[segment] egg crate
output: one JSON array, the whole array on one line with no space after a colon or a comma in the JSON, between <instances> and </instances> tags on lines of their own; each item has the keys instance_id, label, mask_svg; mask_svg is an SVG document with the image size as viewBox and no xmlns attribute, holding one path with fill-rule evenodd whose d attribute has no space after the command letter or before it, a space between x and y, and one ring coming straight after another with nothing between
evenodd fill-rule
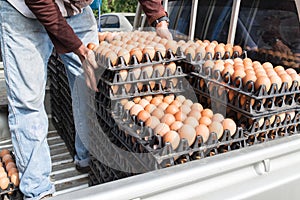
<instances>
[{"instance_id":1,"label":"egg crate","mask_svg":"<svg viewBox=\"0 0 300 200\"><path fill-rule=\"evenodd\" d=\"M143 56L141 62L139 62L137 57L134 55L130 56L129 62L127 64L123 56L118 57L116 65L113 65L109 57L107 57L98 53L95 54L95 59L98 65L98 67L103 68L107 70L114 71L118 71L124 69L129 69L140 68L146 66L164 63L173 62L179 61L183 59L182 57L178 56L171 51L170 49L165 51L165 56L163 57L161 52L157 51L155 53L153 59L151 59L150 55L147 53L143 54Z\"/></svg>"},{"instance_id":2,"label":"egg crate","mask_svg":"<svg viewBox=\"0 0 300 200\"><path fill-rule=\"evenodd\" d=\"M284 132L286 133L279 135L282 136L287 136L299 132L300 128L299 123L300 125L300 113L298 109L289 109L285 111L275 112L271 113L260 116L254 117L250 117L241 113L233 112L232 112L228 115L233 118L238 124L240 126L244 129L245 134L248 136L252 135L256 135L268 131L281 130L285 129L289 132ZM292 113L295 113L294 118Z\"/></svg>"},{"instance_id":3,"label":"egg crate","mask_svg":"<svg viewBox=\"0 0 300 200\"><path fill-rule=\"evenodd\" d=\"M184 77L184 76L180 77L177 77L177 83L174 87L172 78L161 78L156 80L154 86L151 88L149 81L143 81L144 85L139 90L138 83L131 83L131 87L130 87L129 91L126 91L126 84L128 84L129 83L118 84L118 90L115 92L113 92L112 85L108 84L104 81L100 79L98 83L99 94L100 93L108 99L111 100L116 100L132 98L140 96L144 96L151 95L161 94L180 93L185 91L188 86L187 82ZM164 87L162 81L161 83L161 79L165 80L166 82Z\"/></svg>"},{"instance_id":4,"label":"egg crate","mask_svg":"<svg viewBox=\"0 0 300 200\"><path fill-rule=\"evenodd\" d=\"M7 189L5 190L0 189L0 200L23 200L23 195L20 191L18 187L16 187L13 183L9 183L9 185Z\"/></svg>"},{"instance_id":5,"label":"egg crate","mask_svg":"<svg viewBox=\"0 0 300 200\"><path fill-rule=\"evenodd\" d=\"M247 52L245 51L241 54L240 55L238 51L234 51L232 55L233 56L230 56L230 52L225 52L224 56L222 57L220 52L216 52L215 55L213 55L209 52L205 52L207 53L203 56L201 53L196 53L194 57L193 59L193 57L190 53L184 54L180 47L178 47L177 52L176 54L185 59L182 61L185 63L184 68L183 67L185 73L195 72L194 71L198 69L196 68L198 67L194 67L199 65L201 66L208 60L222 60L238 58L246 58L247 56Z\"/></svg>"},{"instance_id":6,"label":"egg crate","mask_svg":"<svg viewBox=\"0 0 300 200\"><path fill-rule=\"evenodd\" d=\"M298 87L298 83L294 81L290 89L287 89L287 83L283 83L283 85L279 91L276 84L272 84L272 85L268 93L266 91L264 85L260 86L259 91L254 92L254 83L249 81L243 89L240 77L235 81L241 83L234 86L231 85L230 81L226 82L222 82L220 75L217 80L206 75L199 73L191 72L189 81L195 91L202 94L210 97L214 100L218 101L229 106L233 108L239 109L240 111L249 115L258 115L267 111L282 109L292 108L300 104L300 91ZM247 91L245 88L252 88ZM231 94L233 98L229 98ZM244 104L240 103L244 100ZM215 74L220 74L219 72Z\"/></svg>"}]
</instances>

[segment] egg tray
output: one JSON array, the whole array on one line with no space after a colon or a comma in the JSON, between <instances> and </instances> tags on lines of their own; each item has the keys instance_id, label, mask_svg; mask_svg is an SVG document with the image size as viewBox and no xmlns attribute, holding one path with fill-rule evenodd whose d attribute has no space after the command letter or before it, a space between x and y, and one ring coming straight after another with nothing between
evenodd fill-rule
<instances>
[{"instance_id":1,"label":"egg tray","mask_svg":"<svg viewBox=\"0 0 300 200\"><path fill-rule=\"evenodd\" d=\"M177 93L184 92L188 86L186 81L184 77L181 77L177 78L177 83L175 87L173 84L172 79L166 79L166 84L164 88L161 82L156 82L156 83L152 90L150 84L147 80L140 91L136 83L131 84L131 89L127 92L125 88L125 85L119 85L119 87L116 93L113 92L112 87L102 80L100 79L97 87L102 96L110 101L112 100L116 100L132 98L140 96L154 95L159 94L164 94Z\"/></svg>"},{"instance_id":2,"label":"egg tray","mask_svg":"<svg viewBox=\"0 0 300 200\"><path fill-rule=\"evenodd\" d=\"M252 116L259 115L267 111L280 110L294 107L300 105L300 91L298 87L298 83L294 81L292 86L290 90L284 89L287 87L287 83L283 83L281 90L276 90L276 84L272 84L269 94L265 92L264 85L261 86L259 91L255 94L239 89L243 86L233 87L227 83L222 83L216 80L202 75L198 73L192 72L190 76L189 81L195 91L202 94L210 97L214 100L218 101L229 106L233 108L238 109L242 112ZM245 103L241 106L241 98L245 98ZM233 93L234 98L230 99L229 97L229 93ZM252 88L254 84L249 82L246 86L252 85Z\"/></svg>"},{"instance_id":3,"label":"egg tray","mask_svg":"<svg viewBox=\"0 0 300 200\"><path fill-rule=\"evenodd\" d=\"M190 68L192 68L193 65L201 65L201 66L208 60L222 60L238 58L246 58L247 56L247 52L245 51L241 54L240 55L238 51L234 51L232 55L233 56L230 56L230 52L225 52L223 57L222 57L220 52L216 52L213 56L210 52L206 52L206 53L203 57L201 53L196 53L194 57L193 59L193 57L190 53L184 54L181 48L182 47L179 47L176 54L185 59L182 61L186 63L191 67L187 67L184 68L184 72L187 73L194 71L189 69Z\"/></svg>"},{"instance_id":4,"label":"egg tray","mask_svg":"<svg viewBox=\"0 0 300 200\"><path fill-rule=\"evenodd\" d=\"M143 56L141 61L140 63L135 55L130 56L129 63L126 63L126 62L123 56L118 57L116 65L114 67L109 57L95 53L95 59L97 63L99 68L101 68L112 71L119 71L125 69L129 69L140 68L146 66L164 63L174 62L178 61L183 60L183 58L179 56L173 54L173 52L169 49L170 50L166 50L166 53L164 58L161 53L162 52L156 51L154 56L152 60L150 56L148 53L143 54Z\"/></svg>"}]
</instances>

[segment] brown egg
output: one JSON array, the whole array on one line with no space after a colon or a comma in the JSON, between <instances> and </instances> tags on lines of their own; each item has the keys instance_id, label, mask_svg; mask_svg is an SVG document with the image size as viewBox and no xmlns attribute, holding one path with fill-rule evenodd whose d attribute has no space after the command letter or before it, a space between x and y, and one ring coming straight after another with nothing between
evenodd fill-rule
<instances>
[{"instance_id":1,"label":"brown egg","mask_svg":"<svg viewBox=\"0 0 300 200\"><path fill-rule=\"evenodd\" d=\"M164 143L165 143L169 142L174 150L175 149L178 147L178 146L180 142L180 138L179 134L175 131L170 131L166 133L163 137L163 139Z\"/></svg>"},{"instance_id":2,"label":"brown egg","mask_svg":"<svg viewBox=\"0 0 300 200\"><path fill-rule=\"evenodd\" d=\"M244 78L246 75L245 71L241 69L242 70L235 70L233 74L232 75L231 79L232 79L233 82L237 77Z\"/></svg>"},{"instance_id":3,"label":"brown egg","mask_svg":"<svg viewBox=\"0 0 300 200\"><path fill-rule=\"evenodd\" d=\"M130 115L134 115L137 116L140 111L144 110L142 106L140 104L136 104L133 106L132 107L130 110Z\"/></svg>"},{"instance_id":4,"label":"brown egg","mask_svg":"<svg viewBox=\"0 0 300 200\"><path fill-rule=\"evenodd\" d=\"M125 111L126 110L129 110L136 104L132 101L128 101L124 106Z\"/></svg>"},{"instance_id":5,"label":"brown egg","mask_svg":"<svg viewBox=\"0 0 300 200\"><path fill-rule=\"evenodd\" d=\"M175 112L176 114L179 110L178 106L174 105L171 105L171 104L166 108L165 112L170 114L175 115Z\"/></svg>"},{"instance_id":6,"label":"brown egg","mask_svg":"<svg viewBox=\"0 0 300 200\"><path fill-rule=\"evenodd\" d=\"M220 53L221 55L221 57L222 59L225 53L225 48L224 44L219 44L214 48L216 49L214 49L216 53Z\"/></svg>"},{"instance_id":7,"label":"brown egg","mask_svg":"<svg viewBox=\"0 0 300 200\"><path fill-rule=\"evenodd\" d=\"M151 77L153 73L153 67L151 64L150 66L146 66L142 67L142 69L141 73L145 72L147 74L148 78L152 78Z\"/></svg>"},{"instance_id":8,"label":"brown egg","mask_svg":"<svg viewBox=\"0 0 300 200\"><path fill-rule=\"evenodd\" d=\"M289 89L292 85L292 80L291 76L287 74L284 74L280 76L281 79L283 83L286 82L288 86Z\"/></svg>"},{"instance_id":9,"label":"brown egg","mask_svg":"<svg viewBox=\"0 0 300 200\"><path fill-rule=\"evenodd\" d=\"M9 177L4 177L0 178L0 188L3 190L7 189L10 182L8 178Z\"/></svg>"},{"instance_id":10,"label":"brown egg","mask_svg":"<svg viewBox=\"0 0 300 200\"><path fill-rule=\"evenodd\" d=\"M208 127L211 134L213 132L217 134L218 139L220 139L222 137L223 133L223 127L221 123L216 121L213 121Z\"/></svg>"},{"instance_id":11,"label":"brown egg","mask_svg":"<svg viewBox=\"0 0 300 200\"><path fill-rule=\"evenodd\" d=\"M189 116L184 120L184 122L182 123L190 125L195 128L195 127L199 125L199 123L197 119L193 117Z\"/></svg>"},{"instance_id":12,"label":"brown egg","mask_svg":"<svg viewBox=\"0 0 300 200\"><path fill-rule=\"evenodd\" d=\"M183 104L179 109L181 111L187 115L191 110L190 106L186 105Z\"/></svg>"},{"instance_id":13,"label":"brown egg","mask_svg":"<svg viewBox=\"0 0 300 200\"><path fill-rule=\"evenodd\" d=\"M163 75L165 71L165 66L162 64L157 64L153 66L153 71L155 74L155 71L158 71L158 73L160 76L164 76Z\"/></svg>"},{"instance_id":14,"label":"brown egg","mask_svg":"<svg viewBox=\"0 0 300 200\"><path fill-rule=\"evenodd\" d=\"M10 154L10 151L7 149L2 149L0 153L0 157L2 158L5 154Z\"/></svg>"},{"instance_id":15,"label":"brown egg","mask_svg":"<svg viewBox=\"0 0 300 200\"><path fill-rule=\"evenodd\" d=\"M170 129L176 131L180 129L183 125L184 124L180 121L176 121L172 123L170 127Z\"/></svg>"},{"instance_id":16,"label":"brown egg","mask_svg":"<svg viewBox=\"0 0 300 200\"><path fill-rule=\"evenodd\" d=\"M150 119L151 114L150 116L150 113L144 110L142 110L138 113L137 118L140 122L141 121L145 122L149 117Z\"/></svg>"},{"instance_id":17,"label":"brown egg","mask_svg":"<svg viewBox=\"0 0 300 200\"><path fill-rule=\"evenodd\" d=\"M257 77L257 79L255 83L255 89L258 90L261 85L265 85L266 89L266 91L269 91L271 84L271 82L269 78L265 76L259 76L261 77Z\"/></svg>"},{"instance_id":18,"label":"brown egg","mask_svg":"<svg viewBox=\"0 0 300 200\"><path fill-rule=\"evenodd\" d=\"M20 182L18 173L13 173L10 177L11 181L14 185L15 186L19 186L19 182Z\"/></svg>"},{"instance_id":19,"label":"brown egg","mask_svg":"<svg viewBox=\"0 0 300 200\"><path fill-rule=\"evenodd\" d=\"M243 86L246 86L247 82L250 82L251 81L255 83L257 79L258 78L254 75L250 73L251 74L247 74L242 78Z\"/></svg>"},{"instance_id":20,"label":"brown egg","mask_svg":"<svg viewBox=\"0 0 300 200\"><path fill-rule=\"evenodd\" d=\"M111 62L112 66L116 66L118 58L117 54L116 53L112 51L108 51L105 55L106 58L108 59L109 58Z\"/></svg>"},{"instance_id":21,"label":"brown egg","mask_svg":"<svg viewBox=\"0 0 300 200\"><path fill-rule=\"evenodd\" d=\"M233 48L233 52L238 52L238 55L241 56L242 54L242 50L241 46L237 45L234 45Z\"/></svg>"},{"instance_id":22,"label":"brown egg","mask_svg":"<svg viewBox=\"0 0 300 200\"><path fill-rule=\"evenodd\" d=\"M155 51L156 51L160 52L163 58L165 57L166 53L166 49L164 45L160 44L156 44L154 47Z\"/></svg>"},{"instance_id":23,"label":"brown egg","mask_svg":"<svg viewBox=\"0 0 300 200\"><path fill-rule=\"evenodd\" d=\"M146 52L149 56L151 60L153 60L155 55L155 50L153 46L148 45L144 47L142 51L143 54L146 54Z\"/></svg>"},{"instance_id":24,"label":"brown egg","mask_svg":"<svg viewBox=\"0 0 300 200\"><path fill-rule=\"evenodd\" d=\"M162 99L157 97L156 97L152 98L152 99L150 103L156 106L158 106L162 101Z\"/></svg>"},{"instance_id":25,"label":"brown egg","mask_svg":"<svg viewBox=\"0 0 300 200\"><path fill-rule=\"evenodd\" d=\"M273 84L273 83L277 84L278 90L281 88L282 84L282 79L276 74L277 75L273 75L269 77L271 84Z\"/></svg>"},{"instance_id":26,"label":"brown egg","mask_svg":"<svg viewBox=\"0 0 300 200\"><path fill-rule=\"evenodd\" d=\"M169 105L173 105L179 108L182 104L181 102L175 99L176 100L172 101L173 102Z\"/></svg>"},{"instance_id":27,"label":"brown egg","mask_svg":"<svg viewBox=\"0 0 300 200\"><path fill-rule=\"evenodd\" d=\"M164 123L168 125L169 126L174 123L176 119L175 118L173 114L170 114L168 113L164 115L160 120L161 123Z\"/></svg>"},{"instance_id":28,"label":"brown egg","mask_svg":"<svg viewBox=\"0 0 300 200\"><path fill-rule=\"evenodd\" d=\"M118 57L122 56L124 58L125 64L128 64L130 59L130 52L126 49L122 49L118 52L117 56L118 54Z\"/></svg>"},{"instance_id":29,"label":"brown egg","mask_svg":"<svg viewBox=\"0 0 300 200\"><path fill-rule=\"evenodd\" d=\"M165 96L163 100L163 102L168 103L166 104L171 104L174 100L175 96L174 98L174 95L167 95L169 96Z\"/></svg>"},{"instance_id":30,"label":"brown egg","mask_svg":"<svg viewBox=\"0 0 300 200\"><path fill-rule=\"evenodd\" d=\"M152 111L151 115L157 117L159 119L161 119L164 115L164 111L160 108L157 107L157 108Z\"/></svg>"},{"instance_id":31,"label":"brown egg","mask_svg":"<svg viewBox=\"0 0 300 200\"><path fill-rule=\"evenodd\" d=\"M88 49L93 50L97 48L97 45L94 43L88 43L87 46Z\"/></svg>"},{"instance_id":32,"label":"brown egg","mask_svg":"<svg viewBox=\"0 0 300 200\"><path fill-rule=\"evenodd\" d=\"M193 61L194 60L196 52L194 48L190 47L188 47L184 50L186 51L184 52L186 56L187 56L189 53L191 57Z\"/></svg>"},{"instance_id":33,"label":"brown egg","mask_svg":"<svg viewBox=\"0 0 300 200\"><path fill-rule=\"evenodd\" d=\"M176 65L174 62L170 62L169 64L166 64L166 69L170 69L171 74L174 75L176 71L177 66Z\"/></svg>"},{"instance_id":34,"label":"brown egg","mask_svg":"<svg viewBox=\"0 0 300 200\"><path fill-rule=\"evenodd\" d=\"M202 59L204 58L206 54L205 47L201 46L200 46L198 47L197 47L195 52L197 53L195 54L200 54Z\"/></svg>"},{"instance_id":35,"label":"brown egg","mask_svg":"<svg viewBox=\"0 0 300 200\"><path fill-rule=\"evenodd\" d=\"M181 139L185 138L188 142L189 146L190 146L194 143L196 135L195 127L194 129L191 125L185 124L178 130L179 135Z\"/></svg>"},{"instance_id":36,"label":"brown egg","mask_svg":"<svg viewBox=\"0 0 300 200\"><path fill-rule=\"evenodd\" d=\"M149 104L145 106L144 110L151 114L157 107L153 104Z\"/></svg>"},{"instance_id":37,"label":"brown egg","mask_svg":"<svg viewBox=\"0 0 300 200\"><path fill-rule=\"evenodd\" d=\"M165 45L166 49L169 50L169 49L174 53L172 54L176 54L177 48L178 48L177 43L176 41L172 40L168 40Z\"/></svg>"},{"instance_id":38,"label":"brown egg","mask_svg":"<svg viewBox=\"0 0 300 200\"><path fill-rule=\"evenodd\" d=\"M142 62L143 55L142 51L138 48L133 48L130 52L130 54L131 58L134 54L140 64L141 60Z\"/></svg>"},{"instance_id":39,"label":"brown egg","mask_svg":"<svg viewBox=\"0 0 300 200\"><path fill-rule=\"evenodd\" d=\"M226 129L230 131L230 135L233 136L235 134L237 127L236 123L231 119L229 118L227 118L222 121L223 129L226 130Z\"/></svg>"},{"instance_id":40,"label":"brown egg","mask_svg":"<svg viewBox=\"0 0 300 200\"><path fill-rule=\"evenodd\" d=\"M215 45L210 44L206 46L205 49L207 53L211 54L212 58L215 54L215 49L214 51Z\"/></svg>"},{"instance_id":41,"label":"brown egg","mask_svg":"<svg viewBox=\"0 0 300 200\"><path fill-rule=\"evenodd\" d=\"M134 97L133 100L134 103L138 104L141 99L141 97L137 96L139 97Z\"/></svg>"},{"instance_id":42,"label":"brown egg","mask_svg":"<svg viewBox=\"0 0 300 200\"><path fill-rule=\"evenodd\" d=\"M165 102L161 102L157 107L162 109L164 112L166 109L169 105L169 104Z\"/></svg>"},{"instance_id":43,"label":"brown egg","mask_svg":"<svg viewBox=\"0 0 300 200\"><path fill-rule=\"evenodd\" d=\"M149 103L150 105L149 101L148 101L145 99L141 99L138 104L140 104L144 109Z\"/></svg>"},{"instance_id":44,"label":"brown egg","mask_svg":"<svg viewBox=\"0 0 300 200\"><path fill-rule=\"evenodd\" d=\"M195 129L196 130L196 134L197 136L201 135L203 139L203 143L204 143L208 140L209 136L209 130L207 126L203 124L199 124Z\"/></svg>"},{"instance_id":45,"label":"brown egg","mask_svg":"<svg viewBox=\"0 0 300 200\"><path fill-rule=\"evenodd\" d=\"M191 105L191 109L194 110L196 110L201 112L203 110L203 106L199 103L194 103Z\"/></svg>"},{"instance_id":46,"label":"brown egg","mask_svg":"<svg viewBox=\"0 0 300 200\"><path fill-rule=\"evenodd\" d=\"M159 135L164 136L168 131L169 133L170 129L169 125L168 125L164 123L161 123L159 124L155 127L154 132Z\"/></svg>"},{"instance_id":47,"label":"brown egg","mask_svg":"<svg viewBox=\"0 0 300 200\"><path fill-rule=\"evenodd\" d=\"M185 99L187 100L183 100L185 101L181 104L189 106L190 108L193 104L193 102L189 99Z\"/></svg>"},{"instance_id":48,"label":"brown egg","mask_svg":"<svg viewBox=\"0 0 300 200\"><path fill-rule=\"evenodd\" d=\"M228 52L230 57L232 57L233 53L233 48L232 44L228 44L230 43L227 44L224 46L225 52Z\"/></svg>"},{"instance_id":49,"label":"brown egg","mask_svg":"<svg viewBox=\"0 0 300 200\"><path fill-rule=\"evenodd\" d=\"M156 116L152 116L146 120L145 125L153 129L155 129L155 128L159 123L160 125L160 121Z\"/></svg>"},{"instance_id":50,"label":"brown egg","mask_svg":"<svg viewBox=\"0 0 300 200\"><path fill-rule=\"evenodd\" d=\"M176 121L181 121L182 122L187 118L187 114L180 110L179 112L178 110L177 114L176 112L174 116L175 116Z\"/></svg>"},{"instance_id":51,"label":"brown egg","mask_svg":"<svg viewBox=\"0 0 300 200\"><path fill-rule=\"evenodd\" d=\"M205 124L203 125L209 126L212 122L211 118L210 118L206 116L201 115L203 116L199 119L199 124Z\"/></svg>"},{"instance_id":52,"label":"brown egg","mask_svg":"<svg viewBox=\"0 0 300 200\"><path fill-rule=\"evenodd\" d=\"M293 74L297 74L296 70L292 68L289 68L285 70L287 73L287 74L292 75Z\"/></svg>"},{"instance_id":53,"label":"brown egg","mask_svg":"<svg viewBox=\"0 0 300 200\"><path fill-rule=\"evenodd\" d=\"M218 113L214 114L211 120L214 121L220 122L220 123L224 120L224 116L222 114Z\"/></svg>"},{"instance_id":54,"label":"brown egg","mask_svg":"<svg viewBox=\"0 0 300 200\"><path fill-rule=\"evenodd\" d=\"M203 110L202 110L201 114L203 118L205 116L210 118L211 120L213 116L213 111L211 109L207 108Z\"/></svg>"}]
</instances>

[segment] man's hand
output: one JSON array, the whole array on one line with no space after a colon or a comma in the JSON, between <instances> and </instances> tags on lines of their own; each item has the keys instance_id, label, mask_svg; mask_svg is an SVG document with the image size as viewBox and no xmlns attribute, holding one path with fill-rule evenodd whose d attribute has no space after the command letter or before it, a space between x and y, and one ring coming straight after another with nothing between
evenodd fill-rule
<instances>
[{"instance_id":1,"label":"man's hand","mask_svg":"<svg viewBox=\"0 0 300 200\"><path fill-rule=\"evenodd\" d=\"M156 31L157 35L161 37L166 39L171 40L173 39L172 35L169 30L168 27L168 23L166 21L163 21L159 22L156 26Z\"/></svg>"}]
</instances>

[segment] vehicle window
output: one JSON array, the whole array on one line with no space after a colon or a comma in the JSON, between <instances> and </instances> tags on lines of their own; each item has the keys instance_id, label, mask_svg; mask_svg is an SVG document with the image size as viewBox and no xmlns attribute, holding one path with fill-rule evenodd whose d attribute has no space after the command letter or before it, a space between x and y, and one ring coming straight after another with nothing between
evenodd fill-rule
<instances>
[{"instance_id":1,"label":"vehicle window","mask_svg":"<svg viewBox=\"0 0 300 200\"><path fill-rule=\"evenodd\" d=\"M117 16L108 15L110 16L101 16L101 28L120 28L120 24L119 19Z\"/></svg>"},{"instance_id":2,"label":"vehicle window","mask_svg":"<svg viewBox=\"0 0 300 200\"><path fill-rule=\"evenodd\" d=\"M198 5L196 22L195 33L195 39L200 39L202 40L207 39L211 41L216 40L216 41L226 43L227 41L230 21L232 8L233 0L225 0L221 1L213 0L199 0Z\"/></svg>"},{"instance_id":3,"label":"vehicle window","mask_svg":"<svg viewBox=\"0 0 300 200\"><path fill-rule=\"evenodd\" d=\"M253 57L263 62L267 61L271 61L275 64L288 66L297 64L300 51L300 29L297 11L295 1L287 0L284 1L280 0L267 1L257 0L243 0L241 4L237 29L235 40L235 44L240 44L245 49L247 49ZM275 59L275 53L278 58ZM288 63L282 61L286 61L289 60ZM255 53L253 56L251 53Z\"/></svg>"},{"instance_id":4,"label":"vehicle window","mask_svg":"<svg viewBox=\"0 0 300 200\"><path fill-rule=\"evenodd\" d=\"M169 1L168 4L168 11L170 20L169 29L173 31L175 36L181 37L180 36L180 35L184 36L188 36L189 32L189 27L191 12L192 1L186 1L183 0L179 1Z\"/></svg>"},{"instance_id":5,"label":"vehicle window","mask_svg":"<svg viewBox=\"0 0 300 200\"><path fill-rule=\"evenodd\" d=\"M135 16L125 16L130 23L132 25L133 25Z\"/></svg>"}]
</instances>

